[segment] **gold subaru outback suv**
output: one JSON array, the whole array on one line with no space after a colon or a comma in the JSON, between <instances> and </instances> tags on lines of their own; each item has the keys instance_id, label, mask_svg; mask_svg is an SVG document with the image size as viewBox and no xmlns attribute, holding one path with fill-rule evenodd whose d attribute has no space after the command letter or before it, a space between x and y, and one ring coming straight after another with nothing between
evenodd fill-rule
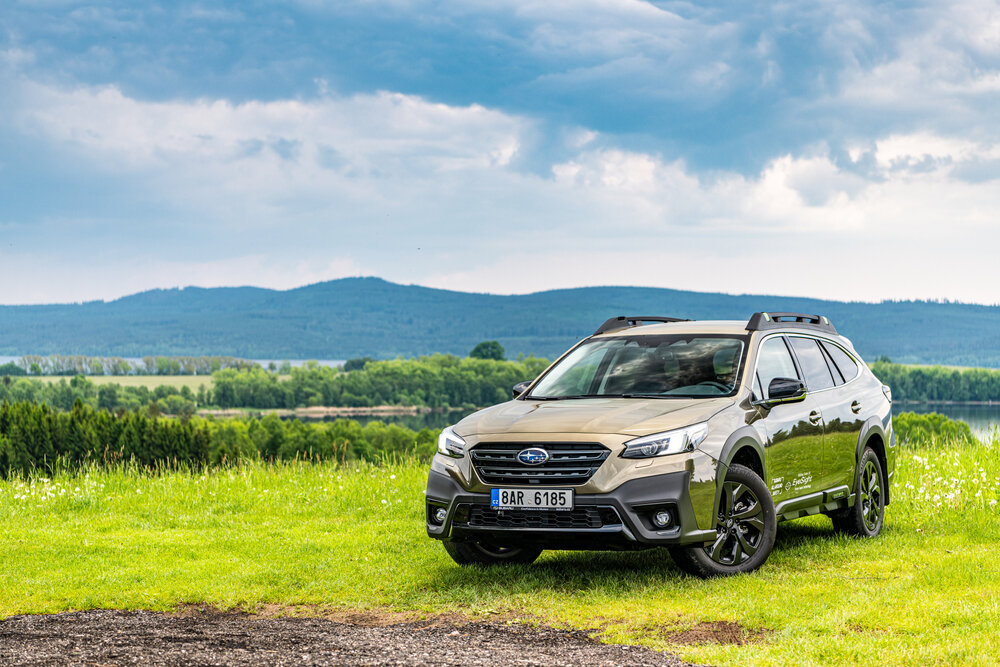
<instances>
[{"instance_id":1,"label":"gold subaru outback suv","mask_svg":"<svg viewBox=\"0 0 1000 667\"><path fill-rule=\"evenodd\" d=\"M681 569L703 577L754 571L765 562L773 546L778 522L819 513L830 515L837 530L869 538L880 533L895 468L895 439L891 422L891 392L876 379L846 338L839 335L825 316L760 312L747 321L691 321L662 317L618 317L608 320L593 335L575 345L535 380L514 386L514 400L476 412L443 431L430 470L426 494L426 528L459 564L531 563L543 549L639 549L666 546Z\"/></svg>"}]
</instances>

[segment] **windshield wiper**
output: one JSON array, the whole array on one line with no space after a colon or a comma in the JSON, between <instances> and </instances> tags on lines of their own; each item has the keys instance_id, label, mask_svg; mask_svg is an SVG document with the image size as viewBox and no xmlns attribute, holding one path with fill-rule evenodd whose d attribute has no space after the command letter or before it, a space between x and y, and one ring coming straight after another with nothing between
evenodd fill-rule
<instances>
[{"instance_id":1,"label":"windshield wiper","mask_svg":"<svg viewBox=\"0 0 1000 667\"><path fill-rule=\"evenodd\" d=\"M646 393L627 393L622 395L622 397L627 398L670 398L671 395L660 394Z\"/></svg>"},{"instance_id":2,"label":"windshield wiper","mask_svg":"<svg viewBox=\"0 0 1000 667\"><path fill-rule=\"evenodd\" d=\"M561 396L530 396L526 398L530 400L548 401L577 399L600 398L622 398L645 399L697 398L709 398L718 397L713 395L693 394L666 394L644 393L623 393L619 394L585 394Z\"/></svg>"},{"instance_id":3,"label":"windshield wiper","mask_svg":"<svg viewBox=\"0 0 1000 667\"><path fill-rule=\"evenodd\" d=\"M577 395L557 396L529 396L528 398L532 400L558 400L575 399L598 398L621 398L628 397L628 395L622 394L581 394Z\"/></svg>"}]
</instances>

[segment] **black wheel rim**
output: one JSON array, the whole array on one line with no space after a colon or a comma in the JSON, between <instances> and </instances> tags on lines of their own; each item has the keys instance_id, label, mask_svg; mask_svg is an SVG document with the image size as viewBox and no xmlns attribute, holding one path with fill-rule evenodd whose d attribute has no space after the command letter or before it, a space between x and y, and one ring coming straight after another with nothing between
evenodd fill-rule
<instances>
[{"instance_id":1,"label":"black wheel rim","mask_svg":"<svg viewBox=\"0 0 1000 667\"><path fill-rule=\"evenodd\" d=\"M725 565L738 565L752 558L760 547L765 526L763 508L756 494L747 486L738 482L724 482L720 504L717 527L717 539L710 545L705 547L705 551L713 561Z\"/></svg>"},{"instance_id":2,"label":"black wheel rim","mask_svg":"<svg viewBox=\"0 0 1000 667\"><path fill-rule=\"evenodd\" d=\"M882 506L882 498L878 467L874 461L869 460L864 467L860 482L860 491L861 513L866 529L870 532L874 532L878 527Z\"/></svg>"}]
</instances>

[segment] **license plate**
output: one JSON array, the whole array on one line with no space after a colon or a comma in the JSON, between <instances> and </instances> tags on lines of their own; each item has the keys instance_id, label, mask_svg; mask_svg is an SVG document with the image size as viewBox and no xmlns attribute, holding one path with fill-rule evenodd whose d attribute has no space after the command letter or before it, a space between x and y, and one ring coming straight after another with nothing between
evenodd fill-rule
<instances>
[{"instance_id":1,"label":"license plate","mask_svg":"<svg viewBox=\"0 0 1000 667\"><path fill-rule=\"evenodd\" d=\"M493 488L491 492L491 506L495 509L539 509L572 510L574 505L574 493L572 489L529 489L519 488Z\"/></svg>"}]
</instances>

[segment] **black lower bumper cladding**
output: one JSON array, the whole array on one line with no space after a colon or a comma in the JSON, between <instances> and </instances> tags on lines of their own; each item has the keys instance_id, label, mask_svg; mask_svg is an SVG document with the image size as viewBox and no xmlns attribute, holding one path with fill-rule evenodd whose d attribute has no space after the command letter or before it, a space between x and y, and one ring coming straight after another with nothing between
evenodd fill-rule
<instances>
[{"instance_id":1,"label":"black lower bumper cladding","mask_svg":"<svg viewBox=\"0 0 1000 667\"><path fill-rule=\"evenodd\" d=\"M531 546L547 549L641 549L657 546L704 543L715 538L715 531L698 529L688 491L690 473L685 471L653 476L629 481L608 494L576 495L574 510L497 510L490 507L490 494L467 492L455 479L431 470L427 488L427 531L429 536L444 540L489 542L501 546ZM652 522L652 515L663 510L670 512L672 520L670 527L658 528ZM439 508L447 509L447 518L439 523L434 515Z\"/></svg>"}]
</instances>

